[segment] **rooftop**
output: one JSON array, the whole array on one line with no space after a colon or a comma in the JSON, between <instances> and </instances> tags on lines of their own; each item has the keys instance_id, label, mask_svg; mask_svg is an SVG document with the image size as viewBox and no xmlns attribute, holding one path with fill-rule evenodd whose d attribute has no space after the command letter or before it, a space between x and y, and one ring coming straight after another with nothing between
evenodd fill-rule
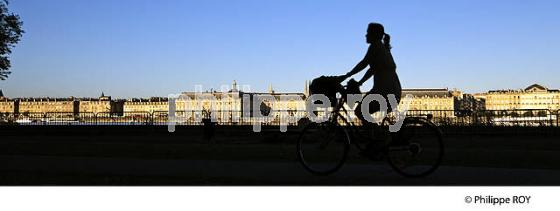
<instances>
[{"instance_id":1,"label":"rooftop","mask_svg":"<svg viewBox=\"0 0 560 211\"><path fill-rule=\"evenodd\" d=\"M438 97L452 97L452 92L450 91L446 88L415 88L411 89L403 89L402 92L402 96L407 96L405 95L410 94L414 96L419 96Z\"/></svg>"},{"instance_id":2,"label":"rooftop","mask_svg":"<svg viewBox=\"0 0 560 211\"><path fill-rule=\"evenodd\" d=\"M550 89L544 86L537 84L532 84L524 89L520 89L514 90L515 89L499 90L489 90L488 93L517 93L536 92L560 92L558 89Z\"/></svg>"}]
</instances>

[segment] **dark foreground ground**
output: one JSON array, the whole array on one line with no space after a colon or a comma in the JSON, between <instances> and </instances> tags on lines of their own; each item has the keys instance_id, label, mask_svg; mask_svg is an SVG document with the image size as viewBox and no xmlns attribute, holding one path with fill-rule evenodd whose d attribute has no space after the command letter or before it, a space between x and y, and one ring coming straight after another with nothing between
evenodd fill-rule
<instances>
[{"instance_id":1,"label":"dark foreground ground","mask_svg":"<svg viewBox=\"0 0 560 211\"><path fill-rule=\"evenodd\" d=\"M446 128L445 144L446 150L443 165L433 174L425 178L415 179L401 177L384 162L372 162L359 157L355 151L351 152L350 161L338 172L329 176L314 176L304 170L296 159L295 142L298 128L290 128L287 133L280 133L278 128L266 128L260 133L252 133L251 128L239 127L217 128L214 136L210 139L204 138L203 127L178 127L176 133L168 133L166 127L144 126L109 126L105 127L77 126L18 126L20 127L0 127L0 185L560 185L560 132L551 128L476 128L460 129Z\"/></svg>"}]
</instances>

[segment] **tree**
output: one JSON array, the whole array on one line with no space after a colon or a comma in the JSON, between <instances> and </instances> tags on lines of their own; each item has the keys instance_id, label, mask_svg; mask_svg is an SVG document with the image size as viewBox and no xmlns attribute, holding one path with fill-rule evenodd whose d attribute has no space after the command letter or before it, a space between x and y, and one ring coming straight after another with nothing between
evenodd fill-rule
<instances>
[{"instance_id":1,"label":"tree","mask_svg":"<svg viewBox=\"0 0 560 211\"><path fill-rule=\"evenodd\" d=\"M20 40L24 32L22 28L23 23L18 15L9 12L8 7L8 0L0 0L0 79L5 80L11 72L9 70L11 64L8 56L11 54L13 48Z\"/></svg>"},{"instance_id":2,"label":"tree","mask_svg":"<svg viewBox=\"0 0 560 211\"><path fill-rule=\"evenodd\" d=\"M271 107L264 102L261 102L260 107L261 116L262 115L267 116L269 115L271 111Z\"/></svg>"}]
</instances>

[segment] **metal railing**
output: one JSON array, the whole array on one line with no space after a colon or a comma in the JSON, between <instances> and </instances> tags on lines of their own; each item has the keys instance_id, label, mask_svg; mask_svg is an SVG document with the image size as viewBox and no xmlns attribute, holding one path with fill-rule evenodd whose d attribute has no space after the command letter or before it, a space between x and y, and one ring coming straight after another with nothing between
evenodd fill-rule
<instances>
[{"instance_id":1,"label":"metal railing","mask_svg":"<svg viewBox=\"0 0 560 211\"><path fill-rule=\"evenodd\" d=\"M524 109L520 110L480 110L476 111L466 110L418 110L408 111L407 116L425 116L430 115L432 116L431 120L437 125L462 126L558 126L558 120L559 116L558 111L543 109Z\"/></svg>"},{"instance_id":2,"label":"metal railing","mask_svg":"<svg viewBox=\"0 0 560 211\"><path fill-rule=\"evenodd\" d=\"M406 115L410 117L419 116L430 117L431 121L439 126L506 126L539 127L545 126L554 127L559 127L560 112L557 110L535 109L525 109L523 110L481 110L477 111L467 110L409 110ZM0 113L0 125L113 125L167 125L169 121L169 115L167 111L158 111L154 112L134 112L112 113L100 113L82 112L78 113L68 112L51 112L39 113L35 112L15 113ZM260 122L264 125L280 125L281 119L287 117L292 118L288 125L297 125L300 119L307 117L306 111L298 110L292 110L283 112L276 112L267 117L254 117L248 113L240 111L218 111L212 114L208 114L201 116L196 116L202 113L193 111L189 112L179 111L175 113L175 125L203 125L201 118L208 118L212 117L218 125L251 125L256 122ZM356 120L352 113L349 118Z\"/></svg>"}]
</instances>

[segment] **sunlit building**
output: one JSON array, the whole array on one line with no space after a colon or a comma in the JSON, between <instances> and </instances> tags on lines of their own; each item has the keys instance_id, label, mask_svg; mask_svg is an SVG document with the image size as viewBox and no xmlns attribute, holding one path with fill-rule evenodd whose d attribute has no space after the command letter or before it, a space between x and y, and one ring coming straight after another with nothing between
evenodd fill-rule
<instances>
[{"instance_id":1,"label":"sunlit building","mask_svg":"<svg viewBox=\"0 0 560 211\"><path fill-rule=\"evenodd\" d=\"M213 91L184 92L174 100L175 104L176 117L186 117L181 120L190 123L200 123L200 119L211 117L220 124L249 124L255 121L276 125L284 118L298 119L307 115L306 108L306 101L309 94L307 81L303 93L295 93L277 92L270 86L268 92L253 92L246 90L239 90L236 81L230 87L226 87L221 91ZM560 91L556 89L549 89L538 84L534 84L522 90L495 90L485 93L467 94L457 90L450 90L446 88L403 89L402 94L401 107L405 102L404 97L408 95L412 96L408 109L411 115L425 115L430 114L441 119L450 119L472 115L475 111L492 110L515 110L542 109L535 112L501 112L500 115L535 115L546 116L547 113L554 113L560 109ZM14 116L9 113L23 114L23 116L42 120L52 117L64 117L63 121L83 121L97 118L102 121L112 121L116 118L123 117L123 121L134 122L134 121L166 123L168 119L169 102L173 102L167 97L135 98L126 100L113 99L102 92L100 98L16 98L12 99L6 98L0 89L0 113L6 116ZM350 117L355 118L350 111Z\"/></svg>"},{"instance_id":2,"label":"sunlit building","mask_svg":"<svg viewBox=\"0 0 560 211\"><path fill-rule=\"evenodd\" d=\"M177 99L176 106L177 111L188 112L187 116L192 120L198 115L202 115L202 119L212 117L219 123L236 123L250 121L255 119L248 120L247 117L253 117L259 114L263 116L269 116L265 119L260 119L266 122L277 123L283 115L293 117L302 117L305 112L305 102L306 96L302 93L276 93L270 86L268 92L245 92L239 90L234 80L230 90L219 92L215 91L197 92L183 92L181 97Z\"/></svg>"},{"instance_id":3,"label":"sunlit building","mask_svg":"<svg viewBox=\"0 0 560 211\"><path fill-rule=\"evenodd\" d=\"M164 112L168 111L169 107L168 102L168 98L160 97L154 97L150 98L133 98L125 101L123 105L123 110L125 115L136 115L133 113L142 113L149 112L147 113L160 112Z\"/></svg>"},{"instance_id":4,"label":"sunlit building","mask_svg":"<svg viewBox=\"0 0 560 211\"><path fill-rule=\"evenodd\" d=\"M454 97L451 91L447 89L441 88L434 89L403 89L402 94L403 97L407 95L413 96L412 100L409 105L409 110L454 110Z\"/></svg>"},{"instance_id":5,"label":"sunlit building","mask_svg":"<svg viewBox=\"0 0 560 211\"><path fill-rule=\"evenodd\" d=\"M411 112L417 112L422 111L421 114L431 114L438 117L442 116L446 117L450 117L454 116L454 112L456 103L458 96L455 96L453 91L450 91L446 88L423 88L419 89L403 89L402 94L403 98L408 95L412 96L408 109ZM404 102L406 100L401 100L401 107Z\"/></svg>"},{"instance_id":6,"label":"sunlit building","mask_svg":"<svg viewBox=\"0 0 560 211\"><path fill-rule=\"evenodd\" d=\"M549 89L546 87L538 84L534 84L524 89L516 90L493 90L488 92L485 97L486 103L486 109L491 110L504 110L535 109L556 110L560 109L560 91L557 89Z\"/></svg>"},{"instance_id":7,"label":"sunlit building","mask_svg":"<svg viewBox=\"0 0 560 211\"><path fill-rule=\"evenodd\" d=\"M0 113L11 113L15 112L16 108L16 104L14 100L9 99L5 97L4 96L2 91L0 88Z\"/></svg>"},{"instance_id":8,"label":"sunlit building","mask_svg":"<svg viewBox=\"0 0 560 211\"><path fill-rule=\"evenodd\" d=\"M183 92L181 96L176 101L176 108L177 114L187 118L186 121L195 121L196 119L207 118L215 118L216 121L220 123L229 123L241 118L242 114L242 102L243 100L240 92L235 87L230 90L225 92L210 91L200 92Z\"/></svg>"},{"instance_id":9,"label":"sunlit building","mask_svg":"<svg viewBox=\"0 0 560 211\"><path fill-rule=\"evenodd\" d=\"M109 113L113 111L115 109L111 109L115 106L113 101L111 101L111 96L106 96L103 92L99 98L83 98L79 99L79 112L86 113Z\"/></svg>"},{"instance_id":10,"label":"sunlit building","mask_svg":"<svg viewBox=\"0 0 560 211\"><path fill-rule=\"evenodd\" d=\"M253 101L260 98L263 96L265 96L272 99L269 100L265 99L255 108L256 104L261 101L260 100L255 103L251 103L252 106L250 112L259 112L270 117L266 121L275 124L279 124L281 118L303 118L306 114L306 98L305 94L301 93L277 93L270 89L268 93L245 93L252 97ZM270 111L274 111L274 113L270 113ZM294 122L298 120L296 119Z\"/></svg>"},{"instance_id":11,"label":"sunlit building","mask_svg":"<svg viewBox=\"0 0 560 211\"><path fill-rule=\"evenodd\" d=\"M24 98L16 99L18 104L18 112L23 114L30 113L44 113L48 112L53 113L78 113L79 105L79 101L75 98L72 97L68 98L51 98L45 97L47 98Z\"/></svg>"},{"instance_id":12,"label":"sunlit building","mask_svg":"<svg viewBox=\"0 0 560 211\"><path fill-rule=\"evenodd\" d=\"M13 100L5 99L0 99L0 113L13 113L15 110L15 102Z\"/></svg>"}]
</instances>

